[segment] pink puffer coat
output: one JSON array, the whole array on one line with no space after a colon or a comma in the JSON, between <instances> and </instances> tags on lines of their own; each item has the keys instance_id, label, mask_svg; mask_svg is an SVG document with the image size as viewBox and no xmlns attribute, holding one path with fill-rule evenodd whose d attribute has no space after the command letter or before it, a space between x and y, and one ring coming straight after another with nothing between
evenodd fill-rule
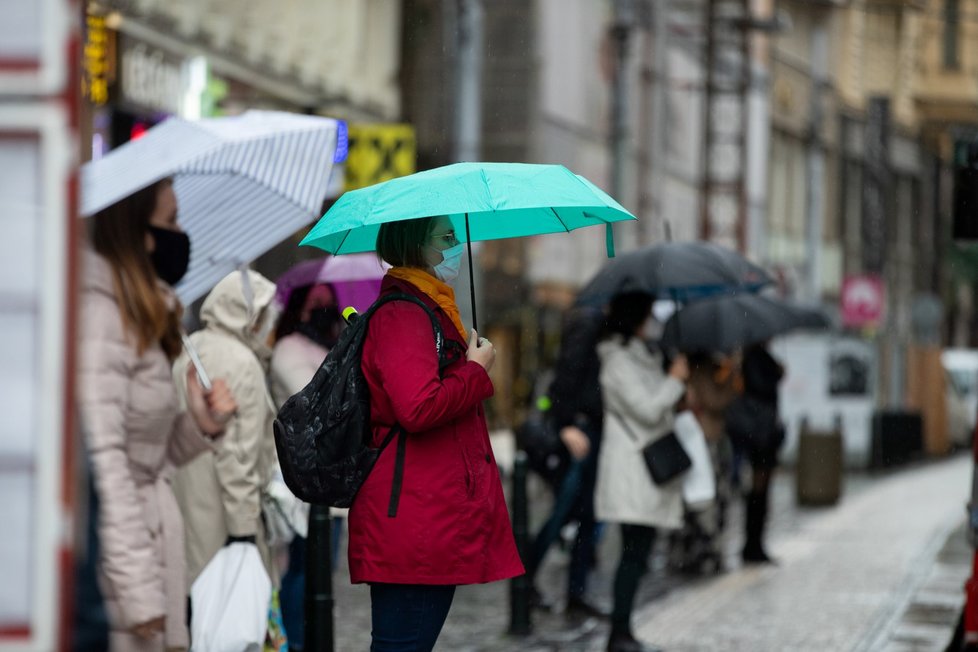
<instances>
[{"instance_id":1,"label":"pink puffer coat","mask_svg":"<svg viewBox=\"0 0 978 652\"><path fill-rule=\"evenodd\" d=\"M169 480L175 467L184 464L212 446L198 430L189 414L180 411L169 360L158 344L137 356L134 338L124 331L108 261L89 251L85 253L80 312L81 321L78 372L79 407L99 500L100 578L109 614L112 650L182 648L189 646L186 622L186 577L182 519ZM166 616L165 634L150 642L141 642L128 632L132 626Z\"/></svg>"}]
</instances>

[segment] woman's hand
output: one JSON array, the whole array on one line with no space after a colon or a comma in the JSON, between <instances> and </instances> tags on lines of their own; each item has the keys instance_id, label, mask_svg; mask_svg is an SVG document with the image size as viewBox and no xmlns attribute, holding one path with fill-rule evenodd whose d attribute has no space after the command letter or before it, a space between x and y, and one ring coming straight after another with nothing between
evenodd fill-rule
<instances>
[{"instance_id":1,"label":"woman's hand","mask_svg":"<svg viewBox=\"0 0 978 652\"><path fill-rule=\"evenodd\" d=\"M488 372L494 364L495 354L495 350L492 344L485 338L480 338L476 330L472 329L466 355L467 360L473 361L481 365Z\"/></svg>"},{"instance_id":2,"label":"woman's hand","mask_svg":"<svg viewBox=\"0 0 978 652\"><path fill-rule=\"evenodd\" d=\"M685 354L679 354L672 362L669 369L669 375L683 383L687 382L689 378L690 372L687 358Z\"/></svg>"},{"instance_id":3,"label":"woman's hand","mask_svg":"<svg viewBox=\"0 0 978 652\"><path fill-rule=\"evenodd\" d=\"M234 416L238 406L224 380L220 379L213 380L211 392L205 392L200 383L193 365L188 365L187 374L187 393L188 409L197 425L204 434L214 437L222 433L226 424Z\"/></svg>"},{"instance_id":4,"label":"woman's hand","mask_svg":"<svg viewBox=\"0 0 978 652\"><path fill-rule=\"evenodd\" d=\"M151 639L158 633L163 633L165 626L165 617L162 616L143 623L138 624L132 627L130 631L138 637L145 639Z\"/></svg>"}]
</instances>

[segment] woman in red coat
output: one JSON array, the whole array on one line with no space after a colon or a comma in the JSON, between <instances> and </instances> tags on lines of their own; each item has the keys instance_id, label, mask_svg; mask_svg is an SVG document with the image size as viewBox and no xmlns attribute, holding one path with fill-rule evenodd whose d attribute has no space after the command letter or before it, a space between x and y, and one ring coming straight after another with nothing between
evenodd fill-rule
<instances>
[{"instance_id":1,"label":"woman in red coat","mask_svg":"<svg viewBox=\"0 0 978 652\"><path fill-rule=\"evenodd\" d=\"M383 224L378 235L377 253L393 267L383 281L381 293L405 293L417 297L437 315L450 352L457 358L440 370L431 320L420 306L404 300L387 303L372 315L363 349L362 368L370 389L374 445L379 446L390 429L398 423L407 434L402 483L395 517L389 516L397 446L396 439L386 448L357 495L349 513L349 563L352 582L371 584L372 618L372 651L431 650L445 621L457 585L492 582L524 573L515 545L499 475L492 452L482 403L494 393L488 373L496 354L490 342L463 327L449 282L456 277L463 248L446 216Z\"/></svg>"}]
</instances>

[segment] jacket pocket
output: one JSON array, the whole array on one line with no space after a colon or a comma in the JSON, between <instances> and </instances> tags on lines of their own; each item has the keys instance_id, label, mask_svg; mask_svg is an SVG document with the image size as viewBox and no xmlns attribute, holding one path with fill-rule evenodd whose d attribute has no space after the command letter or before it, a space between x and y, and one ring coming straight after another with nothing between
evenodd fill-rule
<instances>
[{"instance_id":1,"label":"jacket pocket","mask_svg":"<svg viewBox=\"0 0 978 652\"><path fill-rule=\"evenodd\" d=\"M460 437L457 425L453 425L453 438L461 468L464 491L463 495L466 497L471 497L474 483L472 473L467 455L466 456L465 444Z\"/></svg>"}]
</instances>

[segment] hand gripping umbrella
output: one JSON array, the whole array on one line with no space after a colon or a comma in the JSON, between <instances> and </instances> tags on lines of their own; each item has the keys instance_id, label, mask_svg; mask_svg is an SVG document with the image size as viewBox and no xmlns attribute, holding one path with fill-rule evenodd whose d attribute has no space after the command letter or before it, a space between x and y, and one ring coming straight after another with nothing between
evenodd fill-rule
<instances>
[{"instance_id":1,"label":"hand gripping umbrella","mask_svg":"<svg viewBox=\"0 0 978 652\"><path fill-rule=\"evenodd\" d=\"M378 230L383 223L444 215L448 217L462 240L468 243L470 278L472 269L471 242L568 231L585 226L606 225L608 256L614 256L611 223L635 218L612 198L585 179L562 166L513 163L459 163L410 175L344 194L311 230L300 244L315 246L333 254L375 251ZM473 327L477 329L474 284L470 284L473 309Z\"/></svg>"}]
</instances>

